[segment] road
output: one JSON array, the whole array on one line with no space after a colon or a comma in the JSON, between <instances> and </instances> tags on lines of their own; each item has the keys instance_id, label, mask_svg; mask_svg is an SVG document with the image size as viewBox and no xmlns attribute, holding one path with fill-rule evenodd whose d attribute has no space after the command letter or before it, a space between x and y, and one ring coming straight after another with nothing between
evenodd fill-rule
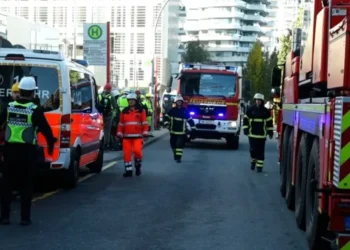
<instances>
[{"instance_id":1,"label":"road","mask_svg":"<svg viewBox=\"0 0 350 250\"><path fill-rule=\"evenodd\" d=\"M18 225L19 217L18 211L12 215L12 225L0 228L0 250L18 249L25 250L64 250L86 249L93 250L208 250L218 249L223 250L307 250L304 233L297 229L293 213L288 211L278 189L278 171L276 147L274 140L267 143L266 163L265 172L261 174L249 170L249 161L248 144L246 138L241 139L241 148L237 151L227 150L223 141L194 141L184 152L183 162L179 164L173 161L167 135L145 149L143 176L130 179L122 179L123 163L119 162L98 175L81 182L77 189L69 191L61 191L47 198L35 202L32 213L33 225L23 228Z\"/></svg>"}]
</instances>

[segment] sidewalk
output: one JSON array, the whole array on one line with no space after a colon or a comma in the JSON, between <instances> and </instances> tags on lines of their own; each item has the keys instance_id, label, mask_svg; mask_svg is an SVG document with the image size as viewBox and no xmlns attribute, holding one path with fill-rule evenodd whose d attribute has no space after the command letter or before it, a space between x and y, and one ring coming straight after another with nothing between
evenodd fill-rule
<instances>
[{"instance_id":1,"label":"sidewalk","mask_svg":"<svg viewBox=\"0 0 350 250\"><path fill-rule=\"evenodd\" d=\"M104 153L104 163L107 163L112 161L119 160L123 158L123 154L122 150L118 151L109 151ZM157 141L161 138L169 133L169 130L167 129L159 129L161 130L156 130L151 133L155 136L153 137L149 137L148 141L146 141L144 146L147 146Z\"/></svg>"}]
</instances>

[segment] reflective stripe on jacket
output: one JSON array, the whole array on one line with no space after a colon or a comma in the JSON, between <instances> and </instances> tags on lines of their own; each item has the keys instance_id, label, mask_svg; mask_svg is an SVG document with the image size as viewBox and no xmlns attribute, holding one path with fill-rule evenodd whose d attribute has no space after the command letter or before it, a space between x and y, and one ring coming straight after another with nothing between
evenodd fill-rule
<instances>
[{"instance_id":1,"label":"reflective stripe on jacket","mask_svg":"<svg viewBox=\"0 0 350 250\"><path fill-rule=\"evenodd\" d=\"M136 108L132 110L128 107L121 112L118 127L118 134L119 136L123 136L125 138L138 138L149 135L148 134L148 124L146 115L145 111L141 108Z\"/></svg>"},{"instance_id":2,"label":"reflective stripe on jacket","mask_svg":"<svg viewBox=\"0 0 350 250\"><path fill-rule=\"evenodd\" d=\"M254 138L265 139L267 135L272 135L273 133L273 127L272 118L270 113L268 109L266 109L263 105L259 107L256 106L256 105L252 105L254 106L249 107L244 117L243 124L243 129L247 132L249 137Z\"/></svg>"},{"instance_id":3,"label":"reflective stripe on jacket","mask_svg":"<svg viewBox=\"0 0 350 250\"><path fill-rule=\"evenodd\" d=\"M6 125L7 123L5 134L5 141L11 143L31 144L36 145L36 131L33 125L32 121L32 117L33 111L38 107L33 103L31 102L24 104L19 103L15 101L8 104L7 113L7 118Z\"/></svg>"},{"instance_id":4,"label":"reflective stripe on jacket","mask_svg":"<svg viewBox=\"0 0 350 250\"><path fill-rule=\"evenodd\" d=\"M169 129L171 134L180 135L186 134L187 124L187 120L189 117L186 109L182 107L180 108L175 107L171 109L168 114L166 114L164 118L166 122L167 121L169 120L170 124Z\"/></svg>"}]
</instances>

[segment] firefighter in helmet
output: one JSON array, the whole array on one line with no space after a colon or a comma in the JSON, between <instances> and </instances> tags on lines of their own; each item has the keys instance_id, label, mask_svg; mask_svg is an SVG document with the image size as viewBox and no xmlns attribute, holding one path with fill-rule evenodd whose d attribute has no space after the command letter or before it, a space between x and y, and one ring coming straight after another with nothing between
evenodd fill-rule
<instances>
[{"instance_id":1,"label":"firefighter in helmet","mask_svg":"<svg viewBox=\"0 0 350 250\"><path fill-rule=\"evenodd\" d=\"M170 143L173 153L175 162L181 163L181 159L183 154L183 149L185 145L186 139L186 133L191 130L191 128L187 121L188 121L189 117L187 109L183 107L183 99L181 95L176 96L174 101L176 105L175 107L171 108L167 115L165 115L165 126L169 127L170 133Z\"/></svg>"},{"instance_id":2,"label":"firefighter in helmet","mask_svg":"<svg viewBox=\"0 0 350 250\"><path fill-rule=\"evenodd\" d=\"M258 172L262 172L263 167L264 163L265 153L265 147L266 137L269 136L271 140L273 136L273 127L272 118L269 110L264 107L264 95L257 93L254 96L255 104L249 107L244 117L243 125L244 133L249 138L251 161L251 170L255 170L255 166Z\"/></svg>"},{"instance_id":3,"label":"firefighter in helmet","mask_svg":"<svg viewBox=\"0 0 350 250\"><path fill-rule=\"evenodd\" d=\"M132 162L132 155L134 152L134 160L136 173L136 177L141 175L142 152L143 144L143 138L146 139L148 138L148 125L146 113L144 109L137 103L137 97L135 93L131 93L127 95L128 106L121 112L117 135L119 138L123 138L123 148L124 156L125 172L122 177L132 177L133 173Z\"/></svg>"}]
</instances>

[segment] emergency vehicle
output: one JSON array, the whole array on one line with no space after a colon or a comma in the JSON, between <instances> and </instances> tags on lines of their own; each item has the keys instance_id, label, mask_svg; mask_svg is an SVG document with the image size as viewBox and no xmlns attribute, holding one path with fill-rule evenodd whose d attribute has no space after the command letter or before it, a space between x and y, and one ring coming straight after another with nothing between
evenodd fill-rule
<instances>
[{"instance_id":1,"label":"emergency vehicle","mask_svg":"<svg viewBox=\"0 0 350 250\"><path fill-rule=\"evenodd\" d=\"M305 10L304 22L308 27L293 30L292 51L287 55L286 62L281 68L274 68L272 86L276 101L281 100L279 114L277 130L279 137L280 190L287 203L288 208L295 211L295 216L298 227L305 230L310 250L329 249L329 244L333 249L342 250L350 249L350 116L350 56L349 52L350 44L350 3L340 0L326 1L316 0L309 3L310 9ZM302 31L309 32L302 35ZM281 86L281 77L283 81Z\"/></svg>"},{"instance_id":2,"label":"emergency vehicle","mask_svg":"<svg viewBox=\"0 0 350 250\"><path fill-rule=\"evenodd\" d=\"M45 109L45 116L52 129L54 137L58 139L54 147L54 151L52 156L48 155L46 141L43 136L39 133L37 138L38 144L38 156L42 155L42 162L40 162L40 170L47 170L54 174L59 174L62 178L63 185L68 188L76 187L78 181L80 169L87 167L92 173L100 173L103 165L103 123L102 118L96 108L97 92L97 86L93 74L85 67L77 63L65 59L61 53L49 51L6 48L0 48L0 102L5 105L11 101L11 88L14 83L18 81L24 76L33 76L36 80L38 90L36 94L36 98L40 103L41 108Z\"/></svg>"},{"instance_id":3,"label":"emergency vehicle","mask_svg":"<svg viewBox=\"0 0 350 250\"><path fill-rule=\"evenodd\" d=\"M239 138L241 126L241 118L242 114L240 104L242 93L242 67L229 66L213 62L208 63L181 63L179 68L178 85L178 94L181 94L190 116L189 123L192 128L190 138L219 139L224 138L231 149L239 149Z\"/></svg>"}]
</instances>

